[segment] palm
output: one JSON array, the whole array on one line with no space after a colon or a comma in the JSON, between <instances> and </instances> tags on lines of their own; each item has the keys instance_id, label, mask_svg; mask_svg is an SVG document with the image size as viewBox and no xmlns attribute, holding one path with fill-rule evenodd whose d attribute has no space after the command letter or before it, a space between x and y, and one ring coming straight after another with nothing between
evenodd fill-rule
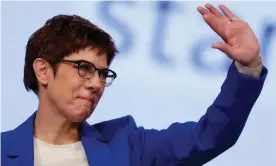
<instances>
[{"instance_id":1,"label":"palm","mask_svg":"<svg viewBox=\"0 0 276 166\"><path fill-rule=\"evenodd\" d=\"M199 6L198 11L202 14L205 21L225 42L220 42L214 43L212 47L220 50L228 55L232 59L240 62L244 64L248 64L257 57L259 56L260 51L260 47L256 37L254 33L248 24L234 16L230 10L221 4L220 7L225 15L223 15L216 9L211 5L207 4L206 7L207 9L200 7ZM231 21L231 23L228 22Z\"/></svg>"}]
</instances>

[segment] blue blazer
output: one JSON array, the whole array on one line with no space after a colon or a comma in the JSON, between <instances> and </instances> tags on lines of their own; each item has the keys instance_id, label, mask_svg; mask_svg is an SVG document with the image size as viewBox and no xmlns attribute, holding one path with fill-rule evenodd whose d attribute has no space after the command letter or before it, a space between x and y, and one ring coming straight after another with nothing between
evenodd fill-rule
<instances>
[{"instance_id":1,"label":"blue blazer","mask_svg":"<svg viewBox=\"0 0 276 166\"><path fill-rule=\"evenodd\" d=\"M249 114L261 91L267 74L267 70L264 66L260 78L252 78L241 74L237 71L236 67L232 64L218 96L198 122L174 123L164 130L148 130L141 127L137 127L134 120L131 116L127 116L91 125L83 121L80 132L81 140L85 150L89 165L96 166L174 166L178 165L185 166L196 166L203 165L228 149L236 143L244 127ZM20 165L27 166L34 166L34 160L33 133L35 113L18 127L13 130L1 133L1 141L2 145L1 150L1 166L16 166Z\"/></svg>"}]
</instances>

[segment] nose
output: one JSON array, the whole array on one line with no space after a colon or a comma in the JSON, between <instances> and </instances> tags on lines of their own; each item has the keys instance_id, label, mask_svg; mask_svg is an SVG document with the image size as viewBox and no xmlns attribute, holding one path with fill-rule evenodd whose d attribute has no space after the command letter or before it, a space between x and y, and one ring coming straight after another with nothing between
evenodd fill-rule
<instances>
[{"instance_id":1,"label":"nose","mask_svg":"<svg viewBox=\"0 0 276 166\"><path fill-rule=\"evenodd\" d=\"M102 83L101 82L100 78L96 72L90 79L89 78L85 84L85 88L92 90L94 92L99 92L103 87Z\"/></svg>"}]
</instances>

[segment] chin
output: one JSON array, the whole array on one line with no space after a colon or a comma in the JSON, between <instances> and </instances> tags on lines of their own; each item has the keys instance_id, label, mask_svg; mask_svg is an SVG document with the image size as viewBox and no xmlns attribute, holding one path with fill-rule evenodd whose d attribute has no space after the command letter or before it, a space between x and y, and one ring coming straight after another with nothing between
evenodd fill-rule
<instances>
[{"instance_id":1,"label":"chin","mask_svg":"<svg viewBox=\"0 0 276 166\"><path fill-rule=\"evenodd\" d=\"M69 121L76 123L82 122L89 118L93 112L96 106L96 104L87 103L79 102L77 103L75 103L70 107L66 109L65 115Z\"/></svg>"},{"instance_id":2,"label":"chin","mask_svg":"<svg viewBox=\"0 0 276 166\"><path fill-rule=\"evenodd\" d=\"M85 121L85 120L89 118L89 116L85 115L70 115L69 118L70 121L76 123L80 123Z\"/></svg>"},{"instance_id":3,"label":"chin","mask_svg":"<svg viewBox=\"0 0 276 166\"><path fill-rule=\"evenodd\" d=\"M68 117L70 121L77 123L82 122L89 118L91 115L93 111L92 109L87 110L87 109L83 110L77 110L77 111L75 110L69 113L70 114L66 117Z\"/></svg>"}]
</instances>

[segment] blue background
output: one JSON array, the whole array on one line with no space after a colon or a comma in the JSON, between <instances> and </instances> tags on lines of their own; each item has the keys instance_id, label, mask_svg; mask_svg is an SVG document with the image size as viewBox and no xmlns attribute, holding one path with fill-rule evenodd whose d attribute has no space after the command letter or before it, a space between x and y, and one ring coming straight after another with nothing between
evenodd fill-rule
<instances>
[{"instance_id":1,"label":"blue background","mask_svg":"<svg viewBox=\"0 0 276 166\"><path fill-rule=\"evenodd\" d=\"M206 24L196 9L198 5L204 5L204 2L77 2L3 2L1 10L2 14L1 23L1 103L1 131L13 129L21 123L35 111L38 103L35 95L31 92L26 92L23 83L23 73L25 46L30 35L44 24L46 20L58 14L76 14L89 19L111 34L119 48L120 52L111 67L118 73L118 77L112 86L108 88L92 117L88 120L91 124L130 114L134 117L138 125L142 125L147 128L165 129L173 122L197 121L205 112L207 107L211 104L219 92L221 85L225 78L230 61L225 54L211 48L212 43L221 40ZM262 93L255 105L240 139L234 147L206 165L213 166L275 166L276 160L275 154L276 144L276 123L275 119L276 115L276 35L276 2L223 2L240 18L246 20L252 27L261 44L261 53L269 70L269 74ZM219 5L215 1L213 5Z\"/></svg>"}]
</instances>

